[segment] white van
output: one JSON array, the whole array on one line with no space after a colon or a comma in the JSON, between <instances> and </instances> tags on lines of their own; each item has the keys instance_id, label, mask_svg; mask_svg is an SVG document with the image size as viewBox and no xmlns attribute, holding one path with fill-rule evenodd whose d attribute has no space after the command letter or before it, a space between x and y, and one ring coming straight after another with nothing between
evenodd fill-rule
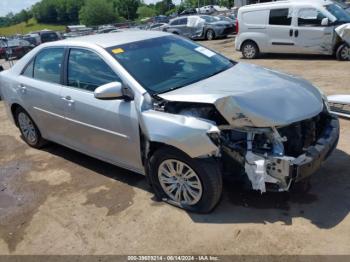
<instances>
[{"instance_id":1,"label":"white van","mask_svg":"<svg viewBox=\"0 0 350 262\"><path fill-rule=\"evenodd\" d=\"M345 11L337 4L328 0L315 0L305 1L291 0L257 4L241 7L238 12L238 32L235 45L236 50L241 51L244 57L248 59L252 59L258 57L260 53L322 54L327 55L337 55L338 60L350 60L350 39L343 40L340 36L339 32L335 29L344 24L350 23L350 14ZM350 24L341 29L350 30Z\"/></svg>"}]
</instances>

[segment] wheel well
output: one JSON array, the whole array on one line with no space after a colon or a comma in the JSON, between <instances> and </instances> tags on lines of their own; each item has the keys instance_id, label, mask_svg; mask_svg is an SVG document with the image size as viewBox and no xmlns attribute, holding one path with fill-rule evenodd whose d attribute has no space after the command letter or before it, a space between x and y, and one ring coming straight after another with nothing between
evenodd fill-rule
<instances>
[{"instance_id":1,"label":"wheel well","mask_svg":"<svg viewBox=\"0 0 350 262\"><path fill-rule=\"evenodd\" d=\"M22 107L18 104L15 103L11 105L11 110L12 116L17 127L18 125L18 124L17 120L15 116L15 113L18 108L22 108L23 110L23 107Z\"/></svg>"},{"instance_id":2,"label":"wheel well","mask_svg":"<svg viewBox=\"0 0 350 262\"><path fill-rule=\"evenodd\" d=\"M253 40L249 39L246 40L242 43L240 47L240 51L242 51L242 47L245 46L243 45L249 42L251 42L256 45L259 51L260 51L258 44Z\"/></svg>"},{"instance_id":3,"label":"wheel well","mask_svg":"<svg viewBox=\"0 0 350 262\"><path fill-rule=\"evenodd\" d=\"M334 46L333 55L335 55L339 47L345 43L345 41L338 41L336 45Z\"/></svg>"}]
</instances>

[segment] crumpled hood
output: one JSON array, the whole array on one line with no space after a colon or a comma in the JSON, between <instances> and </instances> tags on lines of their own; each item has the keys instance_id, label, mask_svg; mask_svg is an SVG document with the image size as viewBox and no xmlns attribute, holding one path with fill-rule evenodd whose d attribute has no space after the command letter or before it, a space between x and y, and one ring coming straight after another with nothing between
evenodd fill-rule
<instances>
[{"instance_id":1,"label":"crumpled hood","mask_svg":"<svg viewBox=\"0 0 350 262\"><path fill-rule=\"evenodd\" d=\"M338 34L340 38L350 45L350 23L345 23L347 24L344 24L340 26L338 26L335 30L337 34Z\"/></svg>"},{"instance_id":2,"label":"crumpled hood","mask_svg":"<svg viewBox=\"0 0 350 262\"><path fill-rule=\"evenodd\" d=\"M261 127L284 126L296 122L314 117L323 110L323 103L322 96L316 88L306 81L302 79L250 64L238 63L230 69L212 77L188 86L159 95L163 99L171 101L201 103L207 103L214 104L218 110L231 126L238 127Z\"/></svg>"}]
</instances>

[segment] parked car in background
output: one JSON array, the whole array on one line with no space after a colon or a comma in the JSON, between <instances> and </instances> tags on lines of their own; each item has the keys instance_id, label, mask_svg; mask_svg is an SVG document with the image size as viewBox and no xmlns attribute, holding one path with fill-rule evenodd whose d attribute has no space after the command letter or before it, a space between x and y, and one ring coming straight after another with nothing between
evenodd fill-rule
<instances>
[{"instance_id":1,"label":"parked car in background","mask_svg":"<svg viewBox=\"0 0 350 262\"><path fill-rule=\"evenodd\" d=\"M184 16L193 15L197 14L197 10L193 8L188 8L190 9L186 9L179 14L179 16Z\"/></svg>"},{"instance_id":2,"label":"parked car in background","mask_svg":"<svg viewBox=\"0 0 350 262\"><path fill-rule=\"evenodd\" d=\"M247 187L262 192L270 191L287 192L294 184L307 182L312 174L317 171L336 147L339 136L339 120L330 113L327 100L316 87L304 80L253 65L235 62L190 40L167 33L151 31L128 31L117 34L95 35L50 43L39 46L34 52L20 60L10 69L0 74L0 84L6 110L19 129L25 142L31 147L40 148L49 140L67 146L83 153L147 176L150 184L159 199L188 210L198 212L209 212L218 204L222 192L223 175L244 181Z\"/></svg>"},{"instance_id":3,"label":"parked car in background","mask_svg":"<svg viewBox=\"0 0 350 262\"><path fill-rule=\"evenodd\" d=\"M0 59L4 59L6 54L7 40L6 38L0 38Z\"/></svg>"},{"instance_id":4,"label":"parked car in background","mask_svg":"<svg viewBox=\"0 0 350 262\"><path fill-rule=\"evenodd\" d=\"M227 35L231 34L235 31L233 23L221 20L213 16L203 15L192 15L194 16L180 17L176 18L170 21L168 26L164 30L168 32L190 38L191 39L204 39L211 40L222 37L226 37Z\"/></svg>"},{"instance_id":5,"label":"parked car in background","mask_svg":"<svg viewBox=\"0 0 350 262\"><path fill-rule=\"evenodd\" d=\"M348 31L349 27L342 29L342 33L336 30L343 24L350 23L350 15L337 4L331 1L325 0L316 0L314 1L285 1L252 5L241 7L238 12L238 25L239 31L235 43L235 49L241 51L244 57L250 59L256 58L262 53L314 54L336 55L338 60L350 60L350 39L342 38L344 30Z\"/></svg>"},{"instance_id":6,"label":"parked car in background","mask_svg":"<svg viewBox=\"0 0 350 262\"><path fill-rule=\"evenodd\" d=\"M166 23L155 23L157 24L153 24L149 26L149 30L156 31L164 31L164 29L168 27L168 24Z\"/></svg>"},{"instance_id":7,"label":"parked car in background","mask_svg":"<svg viewBox=\"0 0 350 262\"><path fill-rule=\"evenodd\" d=\"M169 18L167 16L163 15L158 15L160 16L155 16L153 19L153 23L167 23L169 22Z\"/></svg>"},{"instance_id":8,"label":"parked car in background","mask_svg":"<svg viewBox=\"0 0 350 262\"><path fill-rule=\"evenodd\" d=\"M229 22L232 26L233 30L232 33L235 32L236 32L236 26L237 22L235 18L233 21L233 19L227 16L219 15L221 16L215 16L213 17L219 21L224 21Z\"/></svg>"},{"instance_id":9,"label":"parked car in background","mask_svg":"<svg viewBox=\"0 0 350 262\"><path fill-rule=\"evenodd\" d=\"M41 44L41 39L39 34L27 34L22 37L22 39L31 43L32 45L37 46Z\"/></svg>"},{"instance_id":10,"label":"parked car in background","mask_svg":"<svg viewBox=\"0 0 350 262\"><path fill-rule=\"evenodd\" d=\"M97 33L97 34L101 34L108 33L117 29L116 27L112 26L107 26L109 27L104 27L98 30Z\"/></svg>"},{"instance_id":11,"label":"parked car in background","mask_svg":"<svg viewBox=\"0 0 350 262\"><path fill-rule=\"evenodd\" d=\"M62 38L59 33L58 33L54 31L46 30L41 30L43 31L39 31L38 33L40 37L40 42L43 43L51 42L61 40Z\"/></svg>"},{"instance_id":12,"label":"parked car in background","mask_svg":"<svg viewBox=\"0 0 350 262\"><path fill-rule=\"evenodd\" d=\"M8 60L15 59L19 59L21 58L31 50L35 47L35 46L27 41L20 39L13 39L7 41L6 52L5 59Z\"/></svg>"}]
</instances>

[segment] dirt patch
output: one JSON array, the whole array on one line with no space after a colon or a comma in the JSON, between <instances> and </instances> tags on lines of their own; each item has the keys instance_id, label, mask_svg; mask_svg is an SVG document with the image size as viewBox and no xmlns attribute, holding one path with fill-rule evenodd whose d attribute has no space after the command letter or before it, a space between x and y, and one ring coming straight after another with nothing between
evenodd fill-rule
<instances>
[{"instance_id":1,"label":"dirt patch","mask_svg":"<svg viewBox=\"0 0 350 262\"><path fill-rule=\"evenodd\" d=\"M46 149L53 153L48 155L43 151L36 151L32 154L28 154L28 146L23 143L19 143L15 138L5 135L0 135L0 147L2 151L8 153L1 159L0 182L1 186L0 191L0 237L4 239L8 245L10 252L14 251L18 243L23 240L26 230L33 216L49 196L60 196L74 192L82 191L87 192L95 188L102 187L106 188L94 193L87 194L87 199L84 205L94 205L98 207L105 207L108 211L108 215L114 215L130 206L133 202L134 191L132 187L125 187L124 183L108 178L113 177L112 173L124 173L128 171L120 172L119 168L107 164L85 156L72 150L68 150L57 145L52 145ZM107 177L99 175L89 168L82 169L80 164L74 162L89 162L90 165L106 167L103 171ZM137 179L137 183L142 177L136 175ZM64 160L60 155L64 151ZM65 160L70 158L72 162ZM48 164L43 165L44 161Z\"/></svg>"}]
</instances>

